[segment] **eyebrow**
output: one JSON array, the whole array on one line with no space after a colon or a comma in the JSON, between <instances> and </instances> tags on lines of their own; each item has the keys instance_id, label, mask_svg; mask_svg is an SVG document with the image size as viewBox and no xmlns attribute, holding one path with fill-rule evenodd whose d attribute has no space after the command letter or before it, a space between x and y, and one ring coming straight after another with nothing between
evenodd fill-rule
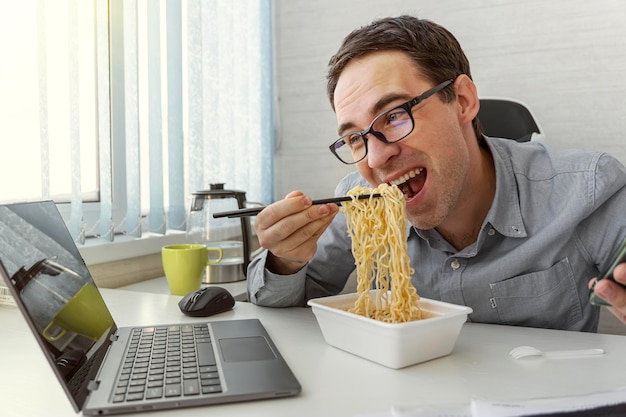
<instances>
[{"instance_id":1,"label":"eyebrow","mask_svg":"<svg viewBox=\"0 0 626 417\"><path fill-rule=\"evenodd\" d=\"M388 109L388 104L401 99L405 101L410 100L412 97L404 93L388 93L380 98L374 105L370 110L370 114L373 114L372 119L376 117L384 111ZM338 128L338 133L340 136L344 134L343 132L349 131L354 131L359 128L352 122L346 122L341 124Z\"/></svg>"}]
</instances>

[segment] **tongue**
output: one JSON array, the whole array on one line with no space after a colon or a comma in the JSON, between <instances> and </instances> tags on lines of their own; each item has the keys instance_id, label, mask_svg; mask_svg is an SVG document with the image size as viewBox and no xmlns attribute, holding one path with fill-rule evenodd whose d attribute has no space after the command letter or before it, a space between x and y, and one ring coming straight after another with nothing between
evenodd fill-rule
<instances>
[{"instance_id":1,"label":"tongue","mask_svg":"<svg viewBox=\"0 0 626 417\"><path fill-rule=\"evenodd\" d=\"M410 199L421 191L424 185L426 177L426 173L424 169L419 175L415 177L410 179L406 182L400 185L400 187L407 199Z\"/></svg>"}]
</instances>

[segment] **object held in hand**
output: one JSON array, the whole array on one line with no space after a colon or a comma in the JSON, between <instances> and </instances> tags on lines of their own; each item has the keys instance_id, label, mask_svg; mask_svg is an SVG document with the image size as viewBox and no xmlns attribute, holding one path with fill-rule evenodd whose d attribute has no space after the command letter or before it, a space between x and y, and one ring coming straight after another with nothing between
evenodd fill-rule
<instances>
[{"instance_id":1,"label":"object held in hand","mask_svg":"<svg viewBox=\"0 0 626 417\"><path fill-rule=\"evenodd\" d=\"M617 251L610 265L608 270L603 274L601 274L599 279L594 282L590 290L590 300L591 304L601 306L610 306L610 304L596 295L594 291L595 286L600 280L604 279L608 279L614 282L622 287L626 289L626 286L618 282L614 279L613 273L616 266L622 263L626 262L626 239L624 239Z\"/></svg>"},{"instance_id":2,"label":"object held in hand","mask_svg":"<svg viewBox=\"0 0 626 417\"><path fill-rule=\"evenodd\" d=\"M256 207L252 208L249 208L237 210L214 213L213 218L230 217L228 218L239 217L254 216L260 213L265 207ZM332 203L339 205L344 202L352 200L352 197L348 196L340 197L316 200L312 200L312 205L318 205ZM361 199L377 198L381 196L380 194L361 195L356 198Z\"/></svg>"}]
</instances>

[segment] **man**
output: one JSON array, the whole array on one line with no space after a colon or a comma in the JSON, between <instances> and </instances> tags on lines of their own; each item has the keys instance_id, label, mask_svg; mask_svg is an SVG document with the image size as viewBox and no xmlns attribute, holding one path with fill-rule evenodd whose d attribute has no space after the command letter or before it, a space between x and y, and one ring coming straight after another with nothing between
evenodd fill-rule
<instances>
[{"instance_id":1,"label":"man","mask_svg":"<svg viewBox=\"0 0 626 417\"><path fill-rule=\"evenodd\" d=\"M612 157L600 152L552 151L535 142L520 144L512 140L484 137L478 119L479 101L466 56L454 36L435 23L407 16L379 20L350 34L330 62L327 92L338 122L339 136L330 149L343 163L356 164L357 171L343 178L335 192L341 196L357 185L397 184L406 196L408 250L415 273L411 279L420 296L470 306L473 310L470 321L585 331L597 330L599 308L589 303L589 281L608 267L612 256L626 235L626 169ZM248 292L252 303L270 306L303 306L307 299L340 293L354 267L344 214L334 204L311 206L311 199L296 190L258 214L254 227L266 252L249 265ZM595 290L614 305L615 313L623 319L626 311L626 290L602 281ZM626 284L626 264L616 271L616 277Z\"/></svg>"}]
</instances>

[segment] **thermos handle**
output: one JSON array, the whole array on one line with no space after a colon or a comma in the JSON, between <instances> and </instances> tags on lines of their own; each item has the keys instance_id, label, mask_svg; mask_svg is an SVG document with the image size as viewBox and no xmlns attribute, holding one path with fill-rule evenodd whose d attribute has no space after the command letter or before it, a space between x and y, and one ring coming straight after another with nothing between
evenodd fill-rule
<instances>
[{"instance_id":1,"label":"thermos handle","mask_svg":"<svg viewBox=\"0 0 626 417\"><path fill-rule=\"evenodd\" d=\"M244 251L243 275L247 277L247 268L250 262L251 246L252 233L251 228L251 224L249 218L242 217L240 219L243 233ZM243 208L251 206L265 206L261 203L257 202L251 202L245 201L245 195L243 199L239 201L239 208Z\"/></svg>"}]
</instances>

